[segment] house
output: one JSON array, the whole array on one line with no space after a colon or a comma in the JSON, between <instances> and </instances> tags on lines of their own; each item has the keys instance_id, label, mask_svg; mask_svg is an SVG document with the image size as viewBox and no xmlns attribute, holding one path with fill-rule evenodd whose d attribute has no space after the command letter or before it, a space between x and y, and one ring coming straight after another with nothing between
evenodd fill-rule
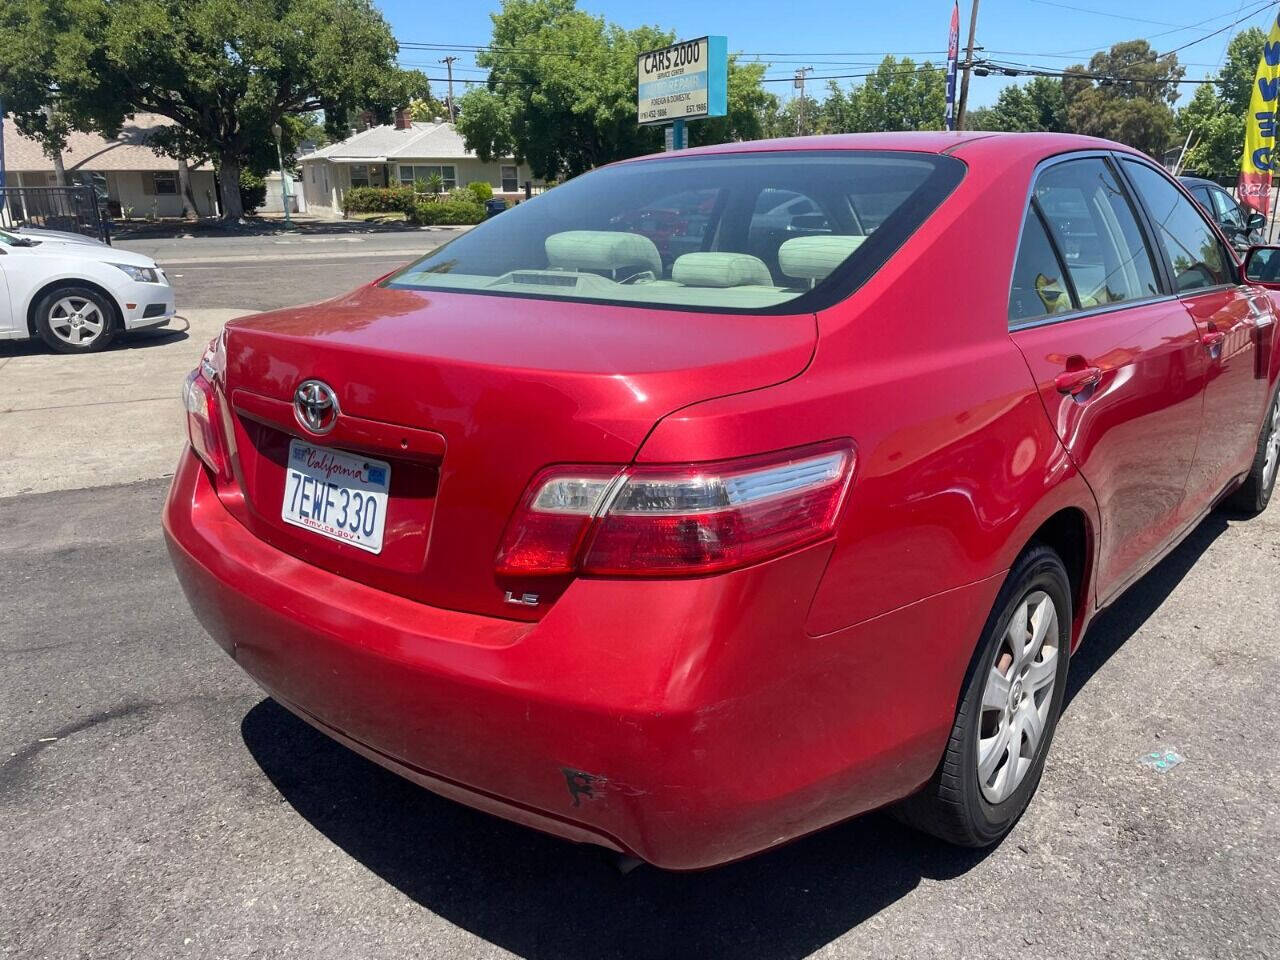
<instances>
[{"instance_id":1,"label":"house","mask_svg":"<svg viewBox=\"0 0 1280 960\"><path fill-rule=\"evenodd\" d=\"M326 208L340 214L345 191L353 187L380 187L409 185L439 173L447 190L475 181L487 181L498 195L513 199L523 197L523 184L532 179L530 169L510 158L484 163L466 147L454 124L438 118L430 122L413 122L405 109L397 113L395 124L373 126L299 158L307 209Z\"/></svg>"},{"instance_id":2,"label":"house","mask_svg":"<svg viewBox=\"0 0 1280 960\"><path fill-rule=\"evenodd\" d=\"M147 146L155 132L173 121L153 114L139 114L126 121L118 137L109 140L96 133L70 132L62 157L68 183L96 186L101 197L104 193L112 216L153 217L181 217L183 207L178 192L178 161ZM37 141L20 135L10 116L2 123L6 185L10 187L55 186L54 164ZM191 184L197 209L201 216L216 215L216 190L212 165L205 163L191 168Z\"/></svg>"}]
</instances>

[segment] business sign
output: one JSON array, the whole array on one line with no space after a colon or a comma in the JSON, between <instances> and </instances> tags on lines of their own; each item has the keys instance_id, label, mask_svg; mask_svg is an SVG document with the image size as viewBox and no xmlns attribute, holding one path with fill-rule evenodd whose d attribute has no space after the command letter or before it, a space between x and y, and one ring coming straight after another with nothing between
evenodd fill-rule
<instances>
[{"instance_id":1,"label":"business sign","mask_svg":"<svg viewBox=\"0 0 1280 960\"><path fill-rule=\"evenodd\" d=\"M956 84L959 41L959 17L958 0L956 0L951 17L948 50L946 80L946 93L944 123L944 129L950 131L955 129Z\"/></svg>"},{"instance_id":2,"label":"business sign","mask_svg":"<svg viewBox=\"0 0 1280 960\"><path fill-rule=\"evenodd\" d=\"M727 39L721 36L711 36L677 43L669 47L641 54L638 58L638 121L642 124L669 123L674 121L726 115L727 108Z\"/></svg>"},{"instance_id":3,"label":"business sign","mask_svg":"<svg viewBox=\"0 0 1280 960\"><path fill-rule=\"evenodd\" d=\"M1280 167L1280 153L1277 149L1277 126L1280 120L1276 113L1280 105L1280 16L1270 26L1256 73L1248 112L1245 121L1245 139L1237 191L1242 204L1265 215L1269 211L1272 174Z\"/></svg>"}]
</instances>

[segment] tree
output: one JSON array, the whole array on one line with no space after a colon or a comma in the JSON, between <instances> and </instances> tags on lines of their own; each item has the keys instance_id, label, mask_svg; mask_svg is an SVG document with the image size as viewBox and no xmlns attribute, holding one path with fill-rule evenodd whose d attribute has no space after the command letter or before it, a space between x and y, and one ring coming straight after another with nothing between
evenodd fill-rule
<instances>
[{"instance_id":1,"label":"tree","mask_svg":"<svg viewBox=\"0 0 1280 960\"><path fill-rule=\"evenodd\" d=\"M493 30L490 48L476 57L477 64L490 70L486 86L474 88L461 98L458 128L468 145L485 162L508 154L529 163L535 176L546 179L575 175L600 164L661 149L661 132L655 127L640 127L636 121L636 64L639 53L669 45L675 36L651 26L628 30L576 9L574 0L504 0L501 10L491 15Z\"/></svg>"},{"instance_id":2,"label":"tree","mask_svg":"<svg viewBox=\"0 0 1280 960\"><path fill-rule=\"evenodd\" d=\"M1072 132L1116 140L1158 157L1169 147L1175 134L1173 104L1178 97L1177 82L1185 73L1173 53L1160 58L1145 39L1117 43L1107 51L1094 54L1087 67L1077 65L1067 69L1062 85L1066 106L1067 128Z\"/></svg>"},{"instance_id":3,"label":"tree","mask_svg":"<svg viewBox=\"0 0 1280 960\"><path fill-rule=\"evenodd\" d=\"M73 126L114 134L129 115L144 111L163 115L175 123L158 134L154 145L175 157L212 158L217 167L224 218L238 219L243 211L239 189L241 171L263 172L276 164L272 124L282 124L289 152L294 148L297 125L285 121L322 109L331 133L345 129L350 114L365 107L384 119L413 95L427 95L425 77L395 67L397 47L390 28L368 0L6 0L0 26L0 51L44 31L50 35L19 68L0 71L0 95L19 105L20 126L31 128L31 103L53 96Z\"/></svg>"},{"instance_id":4,"label":"tree","mask_svg":"<svg viewBox=\"0 0 1280 960\"><path fill-rule=\"evenodd\" d=\"M1183 164L1186 171L1213 178L1223 178L1235 175L1239 170L1245 130L1245 121L1257 68L1266 36L1259 28L1251 28L1236 35L1229 44L1224 65L1216 83L1200 85L1190 102L1177 116L1177 130L1180 140L1189 144Z\"/></svg>"},{"instance_id":5,"label":"tree","mask_svg":"<svg viewBox=\"0 0 1280 960\"><path fill-rule=\"evenodd\" d=\"M438 118L442 119L447 116L447 106L432 96L412 98L409 104L411 119L416 122L431 122Z\"/></svg>"},{"instance_id":6,"label":"tree","mask_svg":"<svg viewBox=\"0 0 1280 960\"><path fill-rule=\"evenodd\" d=\"M833 81L828 84L828 97L817 111L816 125L819 130L830 133L886 131L942 130L945 104L945 71L928 62L918 65L909 57L898 59L890 55L861 83L844 92Z\"/></svg>"},{"instance_id":7,"label":"tree","mask_svg":"<svg viewBox=\"0 0 1280 960\"><path fill-rule=\"evenodd\" d=\"M1036 77L1024 86L1011 85L1003 89L992 107L970 111L965 128L979 130L1026 132L1063 132L1066 128L1066 104L1061 80L1057 78Z\"/></svg>"},{"instance_id":8,"label":"tree","mask_svg":"<svg viewBox=\"0 0 1280 960\"><path fill-rule=\"evenodd\" d=\"M738 64L736 56L731 56L728 64L727 87L727 114L723 117L707 118L687 125L691 146L760 139L769 135L769 123L778 111L779 100L775 95L765 90L762 82L766 67L764 63Z\"/></svg>"},{"instance_id":9,"label":"tree","mask_svg":"<svg viewBox=\"0 0 1280 960\"><path fill-rule=\"evenodd\" d=\"M780 138L811 135L818 132L832 132L821 129L822 109L818 101L806 94L802 98L799 94L781 104L768 119L764 126L765 136Z\"/></svg>"}]
</instances>

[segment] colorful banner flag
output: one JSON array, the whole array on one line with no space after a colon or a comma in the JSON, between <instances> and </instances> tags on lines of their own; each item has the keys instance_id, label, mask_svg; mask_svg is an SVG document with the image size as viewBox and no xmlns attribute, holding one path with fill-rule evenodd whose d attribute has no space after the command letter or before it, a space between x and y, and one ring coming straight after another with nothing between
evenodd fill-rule
<instances>
[{"instance_id":1,"label":"colorful banner flag","mask_svg":"<svg viewBox=\"0 0 1280 960\"><path fill-rule=\"evenodd\" d=\"M944 119L944 126L947 131L955 130L956 120L956 87L959 41L959 15L958 0L955 1L951 18L948 51L946 83L946 103Z\"/></svg>"},{"instance_id":2,"label":"colorful banner flag","mask_svg":"<svg viewBox=\"0 0 1280 960\"><path fill-rule=\"evenodd\" d=\"M1249 108L1246 118L1245 139L1237 191L1242 204L1264 214L1269 212L1272 174L1280 164L1280 158L1277 154L1277 110L1280 106L1280 15L1270 27L1256 74Z\"/></svg>"}]
</instances>

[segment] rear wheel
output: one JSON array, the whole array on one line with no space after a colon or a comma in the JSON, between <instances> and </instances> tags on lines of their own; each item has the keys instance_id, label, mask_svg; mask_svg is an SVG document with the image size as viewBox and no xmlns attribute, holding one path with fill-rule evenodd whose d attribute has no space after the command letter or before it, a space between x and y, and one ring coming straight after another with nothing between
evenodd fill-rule
<instances>
[{"instance_id":1,"label":"rear wheel","mask_svg":"<svg viewBox=\"0 0 1280 960\"><path fill-rule=\"evenodd\" d=\"M36 327L41 338L52 350L63 353L86 353L102 349L110 343L116 331L115 309L102 294L88 287L64 287L47 293L36 306Z\"/></svg>"},{"instance_id":2,"label":"rear wheel","mask_svg":"<svg viewBox=\"0 0 1280 960\"><path fill-rule=\"evenodd\" d=\"M1072 617L1070 585L1066 569L1055 550L1038 545L1025 552L1015 564L998 597L969 670L945 754L937 771L923 790L900 804L897 813L909 824L957 845L980 847L998 842L1012 827L1027 806L1037 786L1061 708L1065 685Z\"/></svg>"},{"instance_id":3,"label":"rear wheel","mask_svg":"<svg viewBox=\"0 0 1280 960\"><path fill-rule=\"evenodd\" d=\"M1280 389L1279 387L1263 422L1255 458L1249 474L1244 483L1228 500L1230 506L1249 515L1259 514L1266 508L1274 491L1280 466Z\"/></svg>"}]
</instances>

